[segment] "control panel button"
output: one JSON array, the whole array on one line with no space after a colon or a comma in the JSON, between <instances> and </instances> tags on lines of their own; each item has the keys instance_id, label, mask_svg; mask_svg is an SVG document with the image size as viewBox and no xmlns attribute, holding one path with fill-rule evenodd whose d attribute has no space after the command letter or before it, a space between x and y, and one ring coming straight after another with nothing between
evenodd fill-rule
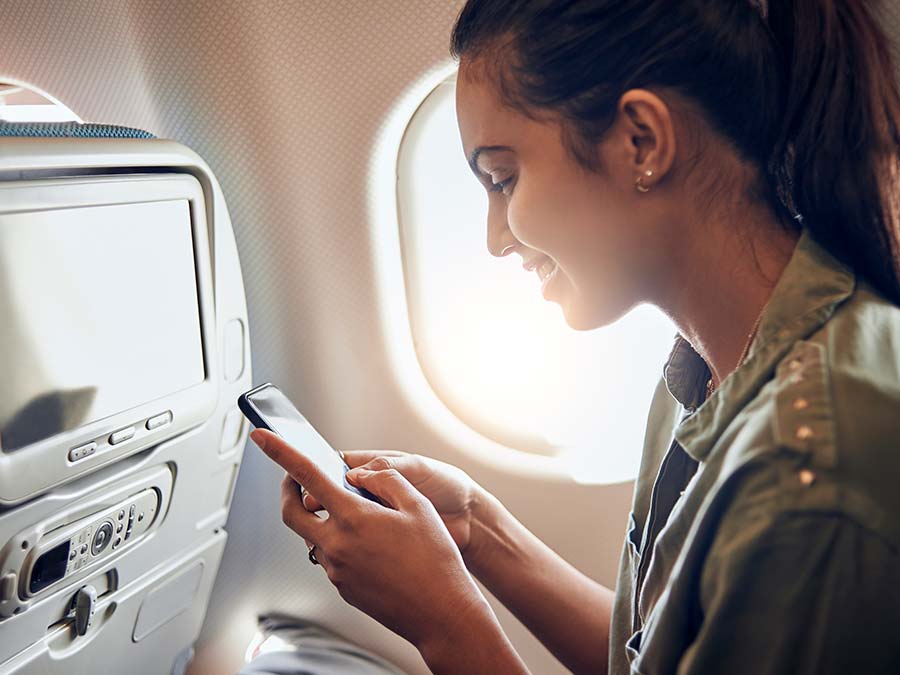
<instances>
[{"instance_id":1,"label":"control panel button","mask_svg":"<svg viewBox=\"0 0 900 675\"><path fill-rule=\"evenodd\" d=\"M147 420L145 427L148 430L153 430L169 424L172 420L172 415L171 411L166 411Z\"/></svg>"},{"instance_id":2,"label":"control panel button","mask_svg":"<svg viewBox=\"0 0 900 675\"><path fill-rule=\"evenodd\" d=\"M97 528L91 547L91 553L95 556L100 554L108 546L113 535L113 525L110 521L106 521Z\"/></svg>"},{"instance_id":3,"label":"control panel button","mask_svg":"<svg viewBox=\"0 0 900 675\"><path fill-rule=\"evenodd\" d=\"M125 532L124 539L127 541L130 537L132 533L135 516L136 507L135 504L131 504L129 511L129 515L127 524L127 528Z\"/></svg>"},{"instance_id":4,"label":"control panel button","mask_svg":"<svg viewBox=\"0 0 900 675\"><path fill-rule=\"evenodd\" d=\"M97 447L96 442L91 442L71 449L68 454L69 461L73 462L93 454Z\"/></svg>"},{"instance_id":5,"label":"control panel button","mask_svg":"<svg viewBox=\"0 0 900 675\"><path fill-rule=\"evenodd\" d=\"M110 445L115 445L131 439L135 434L135 427L132 426L115 432L110 435L108 440Z\"/></svg>"},{"instance_id":6,"label":"control panel button","mask_svg":"<svg viewBox=\"0 0 900 675\"><path fill-rule=\"evenodd\" d=\"M16 578L16 572L9 572L0 579L0 602L5 602L11 600L15 594Z\"/></svg>"}]
</instances>

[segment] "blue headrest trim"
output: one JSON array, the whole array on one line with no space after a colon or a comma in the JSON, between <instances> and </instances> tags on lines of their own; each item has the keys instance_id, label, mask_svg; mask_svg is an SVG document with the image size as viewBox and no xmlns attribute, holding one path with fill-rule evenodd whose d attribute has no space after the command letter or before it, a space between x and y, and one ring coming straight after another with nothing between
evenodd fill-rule
<instances>
[{"instance_id":1,"label":"blue headrest trim","mask_svg":"<svg viewBox=\"0 0 900 675\"><path fill-rule=\"evenodd\" d=\"M99 124L83 124L75 122L56 123L52 122L45 123L9 122L0 121L0 137L42 137L99 138L142 139L152 139L156 138L153 134L139 129L120 126Z\"/></svg>"}]
</instances>

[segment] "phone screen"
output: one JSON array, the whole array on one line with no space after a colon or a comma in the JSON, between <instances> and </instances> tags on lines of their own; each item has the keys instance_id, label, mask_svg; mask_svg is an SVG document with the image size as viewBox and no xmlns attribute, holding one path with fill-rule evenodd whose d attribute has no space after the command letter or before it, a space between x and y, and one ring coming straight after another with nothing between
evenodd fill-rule
<instances>
[{"instance_id":1,"label":"phone screen","mask_svg":"<svg viewBox=\"0 0 900 675\"><path fill-rule=\"evenodd\" d=\"M269 428L311 460L339 485L344 485L344 463L340 456L312 426L287 397L275 385L267 385L254 392L248 393L246 397Z\"/></svg>"}]
</instances>

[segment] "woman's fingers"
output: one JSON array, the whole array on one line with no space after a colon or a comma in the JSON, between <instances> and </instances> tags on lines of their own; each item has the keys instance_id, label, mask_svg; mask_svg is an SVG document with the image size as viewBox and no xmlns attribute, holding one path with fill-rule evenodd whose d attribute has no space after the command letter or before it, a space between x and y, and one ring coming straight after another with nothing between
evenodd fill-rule
<instances>
[{"instance_id":1,"label":"woman's fingers","mask_svg":"<svg viewBox=\"0 0 900 675\"><path fill-rule=\"evenodd\" d=\"M404 456L406 453L398 451L382 450L354 450L341 452L342 457L349 467L357 467L379 457L387 456L397 458ZM312 495L304 492L303 503L306 509L312 512L320 510L324 508L320 501Z\"/></svg>"},{"instance_id":2,"label":"woman's fingers","mask_svg":"<svg viewBox=\"0 0 900 675\"><path fill-rule=\"evenodd\" d=\"M373 470L383 470L389 468L396 468L406 475L407 479L411 478L410 474L403 470L412 468L414 461L420 458L404 452L387 450L355 450L353 451L343 451L342 456L349 467L366 468ZM307 510L314 512L324 508L320 501L306 491L303 498L303 504ZM348 481L351 477L349 471Z\"/></svg>"},{"instance_id":3,"label":"woman's fingers","mask_svg":"<svg viewBox=\"0 0 900 675\"><path fill-rule=\"evenodd\" d=\"M306 541L307 546L317 545L321 542L327 522L305 508L302 503L299 486L290 475L286 475L282 482L282 519L287 526Z\"/></svg>"},{"instance_id":4,"label":"woman's fingers","mask_svg":"<svg viewBox=\"0 0 900 675\"><path fill-rule=\"evenodd\" d=\"M347 473L348 480L352 480L357 473L364 470L373 471L382 471L393 469L399 472L413 485L420 483L426 476L428 468L420 456L404 453L396 455L379 455L374 457L367 462L353 469Z\"/></svg>"},{"instance_id":5,"label":"woman's fingers","mask_svg":"<svg viewBox=\"0 0 900 675\"><path fill-rule=\"evenodd\" d=\"M307 510L311 512L315 512L321 510L323 507L316 498L304 491L302 495L302 504Z\"/></svg>"},{"instance_id":6,"label":"woman's fingers","mask_svg":"<svg viewBox=\"0 0 900 675\"><path fill-rule=\"evenodd\" d=\"M386 450L353 450L343 452L343 457L348 466L352 468L360 466L367 463L376 458L381 456L398 457L404 456L406 453L398 451Z\"/></svg>"},{"instance_id":7,"label":"woman's fingers","mask_svg":"<svg viewBox=\"0 0 900 675\"><path fill-rule=\"evenodd\" d=\"M290 476L332 514L335 515L356 496L334 482L326 475L299 449L293 447L278 435L263 429L256 429L250 434L253 441L274 461L287 471ZM298 493L297 501L303 511L309 513L303 507Z\"/></svg>"},{"instance_id":8,"label":"woman's fingers","mask_svg":"<svg viewBox=\"0 0 900 675\"><path fill-rule=\"evenodd\" d=\"M427 501L415 487L396 469L390 469L375 471L363 469L358 469L353 472L353 476L348 472L348 480L358 487L365 488L381 499L384 504L399 511L409 511L420 507L422 503Z\"/></svg>"}]
</instances>

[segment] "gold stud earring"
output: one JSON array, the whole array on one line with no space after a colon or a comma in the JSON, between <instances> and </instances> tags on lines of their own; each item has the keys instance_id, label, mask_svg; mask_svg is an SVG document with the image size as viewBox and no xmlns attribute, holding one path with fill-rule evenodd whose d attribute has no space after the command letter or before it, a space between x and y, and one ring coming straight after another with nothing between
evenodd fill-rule
<instances>
[{"instance_id":1,"label":"gold stud earring","mask_svg":"<svg viewBox=\"0 0 900 675\"><path fill-rule=\"evenodd\" d=\"M643 181L645 177L649 179L653 176L653 170L646 170L643 175L639 176L638 177L635 182L635 187L639 193L646 193L650 191L650 187L644 185Z\"/></svg>"}]
</instances>

